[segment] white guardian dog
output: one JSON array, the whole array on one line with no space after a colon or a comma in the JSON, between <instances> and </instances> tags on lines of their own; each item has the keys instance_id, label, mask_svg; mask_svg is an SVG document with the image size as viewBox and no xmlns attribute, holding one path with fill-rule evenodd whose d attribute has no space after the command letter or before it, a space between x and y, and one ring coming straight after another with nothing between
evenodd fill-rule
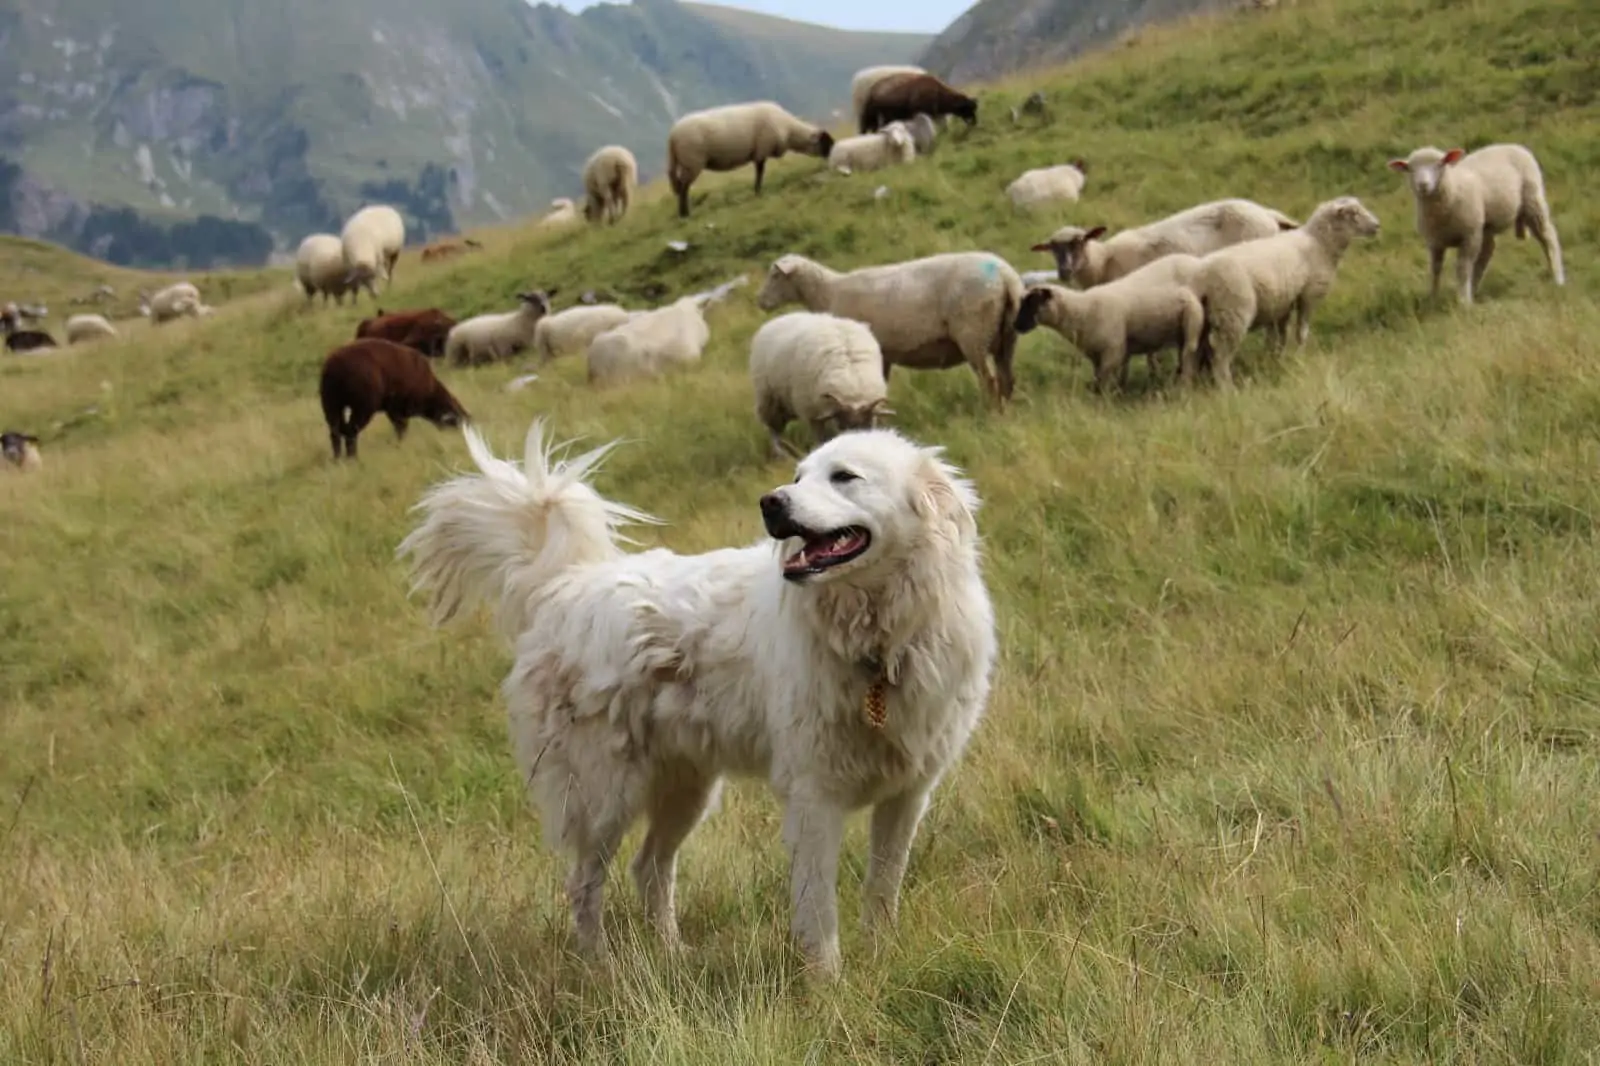
<instances>
[{"instance_id":1,"label":"white guardian dog","mask_svg":"<svg viewBox=\"0 0 1600 1066\"><path fill-rule=\"evenodd\" d=\"M492 605L516 659L504 686L513 751L552 841L575 856L566 885L579 948L594 958L607 953L601 917L604 877L625 833L642 814L649 829L630 868L648 916L670 946L678 943L674 899L675 855L713 802L726 774L766 777L784 805L783 837L790 856L793 931L811 967L830 978L840 971L836 882L846 815L872 806L863 918L870 930L892 925L911 846L931 792L959 756L984 711L997 644L991 602L980 571L976 493L936 448L920 447L892 430L847 431L801 460L795 481L760 498L760 512L773 541L686 556L664 549L627 553L620 526L657 519L600 496L587 481L617 441L574 458L556 459L537 420L528 431L523 464L494 457L474 428L463 431L478 470L434 485L416 507L425 516L398 549L412 560L413 591L428 591L435 626L480 603Z\"/></svg>"}]
</instances>

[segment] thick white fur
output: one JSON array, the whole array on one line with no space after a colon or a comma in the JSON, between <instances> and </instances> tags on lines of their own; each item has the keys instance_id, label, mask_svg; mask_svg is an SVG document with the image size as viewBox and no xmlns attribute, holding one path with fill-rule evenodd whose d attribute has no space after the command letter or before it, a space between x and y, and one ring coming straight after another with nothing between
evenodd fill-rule
<instances>
[{"instance_id":1,"label":"thick white fur","mask_svg":"<svg viewBox=\"0 0 1600 1066\"><path fill-rule=\"evenodd\" d=\"M836 882L845 817L855 809L873 807L862 919L873 929L893 922L911 844L931 791L956 760L985 709L996 646L992 606L980 572L976 493L939 454L886 429L843 433L800 461L796 480L763 499L808 530L866 527L873 545L859 558L797 583L783 578L779 562L801 544L798 539L682 556L664 548L628 554L618 530L627 522L656 520L600 496L586 481L612 445L557 461L537 420L528 432L522 466L494 457L473 428L464 433L479 470L435 485L417 506L425 517L398 549L412 559L415 590L428 590L435 625L478 603L497 604L499 630L514 646L515 664L504 685L515 756L553 842L574 854L567 886L579 946L595 957L606 953L600 910L606 869L627 829L643 815L650 827L631 868L647 913L669 945L678 941L673 900L676 852L716 796L723 774L766 777L784 806L783 835L791 860L793 929L812 967L829 977L839 971ZM881 733L866 722L863 703L875 675L888 681L887 718Z\"/></svg>"}]
</instances>

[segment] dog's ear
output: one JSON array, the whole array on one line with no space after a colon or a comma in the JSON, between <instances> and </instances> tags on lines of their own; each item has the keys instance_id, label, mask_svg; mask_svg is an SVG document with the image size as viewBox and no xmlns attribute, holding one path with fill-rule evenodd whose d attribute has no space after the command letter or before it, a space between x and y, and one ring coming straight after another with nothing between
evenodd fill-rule
<instances>
[{"instance_id":1,"label":"dog's ear","mask_svg":"<svg viewBox=\"0 0 1600 1066\"><path fill-rule=\"evenodd\" d=\"M951 528L959 542L976 536L975 514L980 504L972 483L961 477L956 469L941 459L939 449L930 449L924 452L924 458L912 484L912 509L919 517L930 524L942 524Z\"/></svg>"}]
</instances>

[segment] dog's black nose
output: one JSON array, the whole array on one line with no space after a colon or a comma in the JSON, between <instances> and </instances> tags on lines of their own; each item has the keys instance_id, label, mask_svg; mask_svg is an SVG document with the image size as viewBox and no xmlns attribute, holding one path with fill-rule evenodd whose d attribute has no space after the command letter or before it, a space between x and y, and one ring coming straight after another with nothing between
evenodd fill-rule
<instances>
[{"instance_id":1,"label":"dog's black nose","mask_svg":"<svg viewBox=\"0 0 1600 1066\"><path fill-rule=\"evenodd\" d=\"M765 528L771 537L781 540L796 535L796 527L789 514L787 499L778 490L763 495L759 502Z\"/></svg>"}]
</instances>

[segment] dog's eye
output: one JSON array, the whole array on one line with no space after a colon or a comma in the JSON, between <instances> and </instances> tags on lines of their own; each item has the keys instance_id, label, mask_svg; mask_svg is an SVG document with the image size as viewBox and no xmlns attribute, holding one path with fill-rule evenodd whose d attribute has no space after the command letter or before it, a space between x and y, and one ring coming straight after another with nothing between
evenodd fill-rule
<instances>
[{"instance_id":1,"label":"dog's eye","mask_svg":"<svg viewBox=\"0 0 1600 1066\"><path fill-rule=\"evenodd\" d=\"M830 476L830 481L835 484L842 484L861 479L853 472L846 470L836 470Z\"/></svg>"}]
</instances>

